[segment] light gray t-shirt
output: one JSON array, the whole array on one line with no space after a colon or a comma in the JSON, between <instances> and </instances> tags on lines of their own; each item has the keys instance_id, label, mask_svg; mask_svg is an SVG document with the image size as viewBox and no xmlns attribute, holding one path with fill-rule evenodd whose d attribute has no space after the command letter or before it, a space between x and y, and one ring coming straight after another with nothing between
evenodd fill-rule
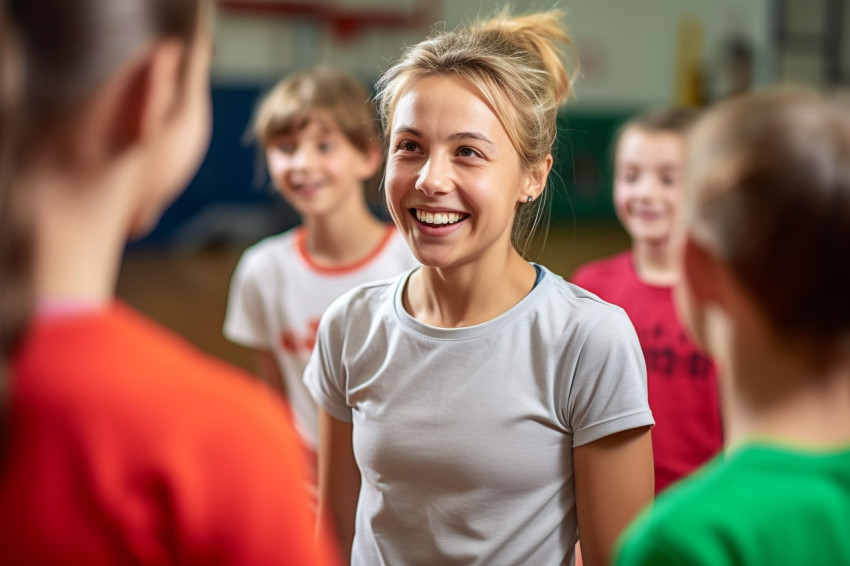
<instances>
[{"instance_id":1,"label":"light gray t-shirt","mask_svg":"<svg viewBox=\"0 0 850 566\"><path fill-rule=\"evenodd\" d=\"M322 318L314 351L304 375L305 384L322 407L337 419L353 422L354 452L362 477L352 554L352 565L515 565L554 565L571 562L577 536L572 449L623 430L654 424L647 402L645 364L635 331L624 311L569 283L543 267L543 276L538 285L513 308L491 321L471 327L451 329L431 327L412 318L402 306L402 292L412 270L391 281L362 286L337 299Z\"/></svg>"}]
</instances>

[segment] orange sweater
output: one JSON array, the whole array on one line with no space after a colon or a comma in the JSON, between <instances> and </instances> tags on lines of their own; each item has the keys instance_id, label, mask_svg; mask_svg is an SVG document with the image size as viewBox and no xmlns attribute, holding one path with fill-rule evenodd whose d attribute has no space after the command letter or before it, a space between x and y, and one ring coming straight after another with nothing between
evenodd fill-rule
<instances>
[{"instance_id":1,"label":"orange sweater","mask_svg":"<svg viewBox=\"0 0 850 566\"><path fill-rule=\"evenodd\" d=\"M305 487L306 467L285 407L253 379L200 353L186 342L149 321L119 302L104 311L37 320L16 360L12 384L9 446L0 480L0 565L74 564L99 565L135 564L322 565L334 563L337 556L326 540L314 545L314 521Z\"/></svg>"}]
</instances>

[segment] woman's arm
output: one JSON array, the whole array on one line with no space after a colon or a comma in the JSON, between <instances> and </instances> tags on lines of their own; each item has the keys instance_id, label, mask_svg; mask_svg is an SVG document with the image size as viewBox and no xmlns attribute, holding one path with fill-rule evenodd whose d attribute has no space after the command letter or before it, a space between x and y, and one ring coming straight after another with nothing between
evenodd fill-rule
<instances>
[{"instance_id":1,"label":"woman's arm","mask_svg":"<svg viewBox=\"0 0 850 566\"><path fill-rule=\"evenodd\" d=\"M329 415L325 410L319 408L319 504L318 519L320 525L334 528L337 534L344 563L349 564L355 528L355 514L360 488L360 473L355 461L352 443L352 423L341 421Z\"/></svg>"},{"instance_id":2,"label":"woman's arm","mask_svg":"<svg viewBox=\"0 0 850 566\"><path fill-rule=\"evenodd\" d=\"M612 559L615 542L623 530L640 511L652 502L654 490L654 477L650 426L622 431L576 448L573 452L577 517L578 521L583 562L589 566L608 565Z\"/></svg>"}]
</instances>

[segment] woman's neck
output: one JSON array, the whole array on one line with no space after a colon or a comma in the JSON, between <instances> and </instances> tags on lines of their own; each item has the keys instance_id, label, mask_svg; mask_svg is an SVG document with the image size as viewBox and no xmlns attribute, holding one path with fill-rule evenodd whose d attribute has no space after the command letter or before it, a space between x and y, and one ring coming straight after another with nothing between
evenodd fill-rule
<instances>
[{"instance_id":1,"label":"woman's neck","mask_svg":"<svg viewBox=\"0 0 850 566\"><path fill-rule=\"evenodd\" d=\"M370 255L380 243L386 234L386 224L375 218L364 201L359 195L328 214L318 217L304 218L303 225L306 231L306 248L312 260L321 266L334 267L352 264Z\"/></svg>"},{"instance_id":2,"label":"woman's neck","mask_svg":"<svg viewBox=\"0 0 850 566\"><path fill-rule=\"evenodd\" d=\"M33 174L22 181L33 196L36 244L35 265L35 279L38 299L52 301L79 300L94 303L110 301L113 296L132 210L131 191L125 183L138 182L116 171L105 174L82 176L45 166L35 169ZM114 187L125 187L123 191Z\"/></svg>"},{"instance_id":3,"label":"woman's neck","mask_svg":"<svg viewBox=\"0 0 850 566\"><path fill-rule=\"evenodd\" d=\"M404 297L406 310L419 321L434 326L446 328L466 327L487 322L509 310L531 291L537 276L536 270L512 248L505 256L479 260L469 264L450 268L434 268L425 266L410 277Z\"/></svg>"},{"instance_id":4,"label":"woman's neck","mask_svg":"<svg viewBox=\"0 0 850 566\"><path fill-rule=\"evenodd\" d=\"M632 247L632 254L635 270L640 281L649 285L660 286L672 286L677 280L676 265L670 239L662 241L635 241Z\"/></svg>"}]
</instances>

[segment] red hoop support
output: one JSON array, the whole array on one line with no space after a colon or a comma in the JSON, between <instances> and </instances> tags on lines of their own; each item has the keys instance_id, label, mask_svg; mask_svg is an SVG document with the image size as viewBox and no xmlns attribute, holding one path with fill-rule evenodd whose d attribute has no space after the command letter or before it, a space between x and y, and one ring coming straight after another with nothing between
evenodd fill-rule
<instances>
[{"instance_id":1,"label":"red hoop support","mask_svg":"<svg viewBox=\"0 0 850 566\"><path fill-rule=\"evenodd\" d=\"M442 0L419 0L414 9L409 11L387 10L372 8L359 9L343 8L332 1L247 0L218 0L217 4L220 10L229 12L282 17L291 16L315 20L331 28L335 37L341 41L348 41L353 39L369 27L390 29L413 30L425 30L438 21L442 14Z\"/></svg>"}]
</instances>

